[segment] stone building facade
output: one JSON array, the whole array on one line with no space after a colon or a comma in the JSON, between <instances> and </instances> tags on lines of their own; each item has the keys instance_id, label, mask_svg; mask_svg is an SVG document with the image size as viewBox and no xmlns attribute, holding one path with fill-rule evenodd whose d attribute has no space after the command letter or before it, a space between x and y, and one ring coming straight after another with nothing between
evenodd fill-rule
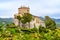
<instances>
[{"instance_id":1,"label":"stone building facade","mask_svg":"<svg viewBox=\"0 0 60 40\"><path fill-rule=\"evenodd\" d=\"M19 8L18 9L18 13L16 14L14 14L14 22L16 26L18 26L18 22L19 22L17 18L18 15L21 16L25 13L30 13L30 8L28 7L21 7ZM34 18L30 23L30 28L34 28L34 24L37 28L41 25L45 27L45 25L44 21L40 20L40 17L32 15L33 19ZM26 23L26 27L29 28L29 23ZM20 27L22 27L22 23L20 23Z\"/></svg>"}]
</instances>

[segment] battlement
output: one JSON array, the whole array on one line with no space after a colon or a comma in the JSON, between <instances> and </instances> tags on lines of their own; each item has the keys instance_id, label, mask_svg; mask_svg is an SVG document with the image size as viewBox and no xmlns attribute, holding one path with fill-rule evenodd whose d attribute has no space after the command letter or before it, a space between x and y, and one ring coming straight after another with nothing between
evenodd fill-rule
<instances>
[{"instance_id":1,"label":"battlement","mask_svg":"<svg viewBox=\"0 0 60 40\"><path fill-rule=\"evenodd\" d=\"M19 9L31 9L28 7L23 7L25 6L18 8Z\"/></svg>"},{"instance_id":2,"label":"battlement","mask_svg":"<svg viewBox=\"0 0 60 40\"><path fill-rule=\"evenodd\" d=\"M23 7L25 6L18 8L18 12L19 14L28 13L30 12L30 8L28 7Z\"/></svg>"}]
</instances>

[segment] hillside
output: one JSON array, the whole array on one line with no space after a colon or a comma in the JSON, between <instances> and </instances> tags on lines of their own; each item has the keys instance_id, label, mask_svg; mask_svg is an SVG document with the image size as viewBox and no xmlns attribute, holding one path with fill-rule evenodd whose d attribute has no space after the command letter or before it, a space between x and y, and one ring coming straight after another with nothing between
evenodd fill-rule
<instances>
[{"instance_id":1,"label":"hillside","mask_svg":"<svg viewBox=\"0 0 60 40\"><path fill-rule=\"evenodd\" d=\"M13 18L0 18L0 24L4 23L3 22L7 24L13 23Z\"/></svg>"}]
</instances>

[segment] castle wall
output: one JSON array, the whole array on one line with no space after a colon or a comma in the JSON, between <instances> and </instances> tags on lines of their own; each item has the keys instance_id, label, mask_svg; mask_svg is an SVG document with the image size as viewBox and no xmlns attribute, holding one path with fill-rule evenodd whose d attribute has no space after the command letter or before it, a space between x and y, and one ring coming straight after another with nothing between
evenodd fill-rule
<instances>
[{"instance_id":1,"label":"castle wall","mask_svg":"<svg viewBox=\"0 0 60 40\"><path fill-rule=\"evenodd\" d=\"M25 7L20 7L22 8L18 8L18 14L15 14L14 17L14 22L17 27L19 23L17 22L19 22L17 18L15 18L19 15L22 16L22 14L26 13L30 13L29 10L29 8ZM45 26L45 23L43 22L41 22L40 17L36 16L33 15L33 17L32 15L33 19L30 23L30 28L34 28L34 23L37 28L41 25L44 26ZM29 27L29 23L26 23L25 27L26 26L28 29ZM22 23L20 23L20 24L22 28Z\"/></svg>"},{"instance_id":2,"label":"castle wall","mask_svg":"<svg viewBox=\"0 0 60 40\"><path fill-rule=\"evenodd\" d=\"M14 22L17 27L18 25L18 21L19 23L18 19L14 19Z\"/></svg>"}]
</instances>

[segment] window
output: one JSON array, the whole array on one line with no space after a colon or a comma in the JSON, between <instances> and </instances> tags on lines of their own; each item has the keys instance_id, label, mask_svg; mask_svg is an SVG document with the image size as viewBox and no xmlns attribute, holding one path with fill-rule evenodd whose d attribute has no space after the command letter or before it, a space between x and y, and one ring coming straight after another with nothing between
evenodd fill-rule
<instances>
[{"instance_id":1,"label":"window","mask_svg":"<svg viewBox=\"0 0 60 40\"><path fill-rule=\"evenodd\" d=\"M27 11L29 11L28 9Z\"/></svg>"}]
</instances>

